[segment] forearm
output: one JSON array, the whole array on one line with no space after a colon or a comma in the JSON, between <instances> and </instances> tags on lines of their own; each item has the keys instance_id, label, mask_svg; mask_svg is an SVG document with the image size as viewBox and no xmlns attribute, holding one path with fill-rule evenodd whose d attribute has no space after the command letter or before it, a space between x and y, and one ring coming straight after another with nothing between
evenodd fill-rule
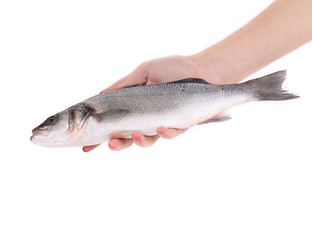
<instances>
[{"instance_id":1,"label":"forearm","mask_svg":"<svg viewBox=\"0 0 312 240\"><path fill-rule=\"evenodd\" d=\"M208 75L213 70L219 79L220 83L225 84L238 82L277 59L306 43L312 39L312 0L278 0L273 3L259 15L243 27L222 41L203 51L190 57L199 65L204 72L208 71Z\"/></svg>"}]
</instances>

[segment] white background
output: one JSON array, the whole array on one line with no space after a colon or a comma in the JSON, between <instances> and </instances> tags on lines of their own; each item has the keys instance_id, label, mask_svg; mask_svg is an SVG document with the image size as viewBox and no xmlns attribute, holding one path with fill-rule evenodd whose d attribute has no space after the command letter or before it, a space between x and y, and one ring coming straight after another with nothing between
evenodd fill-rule
<instances>
[{"instance_id":1,"label":"white background","mask_svg":"<svg viewBox=\"0 0 312 240\"><path fill-rule=\"evenodd\" d=\"M144 149L136 146L120 152L110 151L106 144L87 154L76 148L43 148L30 143L31 130L49 116L99 92L134 69L139 63L153 58L176 54L186 55L195 53L217 42L240 27L263 10L271 1L222 0L218 1L172 1L164 0L152 1L38 1L3 1L0 5L0 48L1 110L0 131L1 135L0 186L0 239L160 239L312 239L312 167L311 140L312 74L311 61L312 48L310 43L277 61L250 77L257 77L282 69L288 69L288 76L284 87L302 97L297 100L282 102L260 102L246 104L231 110L232 121L197 126L174 140L161 140L153 147Z\"/></svg>"}]
</instances>

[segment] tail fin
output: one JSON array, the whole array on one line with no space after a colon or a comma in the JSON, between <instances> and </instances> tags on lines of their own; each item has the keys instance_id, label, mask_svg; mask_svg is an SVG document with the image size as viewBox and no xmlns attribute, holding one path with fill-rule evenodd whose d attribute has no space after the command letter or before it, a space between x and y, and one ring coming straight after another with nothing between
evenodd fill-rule
<instances>
[{"instance_id":1,"label":"tail fin","mask_svg":"<svg viewBox=\"0 0 312 240\"><path fill-rule=\"evenodd\" d=\"M254 79L247 82L245 83L249 85L253 94L257 99L262 101L269 100L279 101L284 100L294 99L299 97L282 89L282 85L286 77L286 70L282 70L284 71L279 71L260 78Z\"/></svg>"}]
</instances>

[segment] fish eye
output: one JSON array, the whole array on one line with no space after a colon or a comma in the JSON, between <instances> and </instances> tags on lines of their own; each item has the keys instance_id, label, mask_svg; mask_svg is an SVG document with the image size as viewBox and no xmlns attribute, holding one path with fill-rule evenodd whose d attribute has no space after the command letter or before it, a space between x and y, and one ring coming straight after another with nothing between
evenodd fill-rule
<instances>
[{"instance_id":1,"label":"fish eye","mask_svg":"<svg viewBox=\"0 0 312 240\"><path fill-rule=\"evenodd\" d=\"M46 121L47 124L49 125L53 125L56 121L56 116L53 116L49 117Z\"/></svg>"}]
</instances>

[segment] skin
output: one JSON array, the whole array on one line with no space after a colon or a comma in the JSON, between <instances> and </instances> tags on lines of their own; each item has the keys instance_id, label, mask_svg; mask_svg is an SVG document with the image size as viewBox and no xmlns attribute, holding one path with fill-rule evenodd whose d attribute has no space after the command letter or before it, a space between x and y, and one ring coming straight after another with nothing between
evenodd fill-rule
<instances>
[{"instance_id":1,"label":"skin","mask_svg":"<svg viewBox=\"0 0 312 240\"><path fill-rule=\"evenodd\" d=\"M223 40L199 53L189 56L172 56L146 61L139 65L135 70L125 77L121 79L102 92L120 88L131 85L138 84L144 85L169 82L174 80L192 77L201 78L212 84L228 84L237 83L260 69L306 43L312 39L312 0L276 0L260 14L244 26ZM113 139L109 141L108 145L111 150L121 150L129 147L134 143L139 146L144 147L152 146L160 137L170 139L179 135L187 130L177 129L170 129L160 126L157 130L158 135L150 137L145 136L139 132L133 132L132 139ZM82 147L84 152L88 152L100 145Z\"/></svg>"}]
</instances>

